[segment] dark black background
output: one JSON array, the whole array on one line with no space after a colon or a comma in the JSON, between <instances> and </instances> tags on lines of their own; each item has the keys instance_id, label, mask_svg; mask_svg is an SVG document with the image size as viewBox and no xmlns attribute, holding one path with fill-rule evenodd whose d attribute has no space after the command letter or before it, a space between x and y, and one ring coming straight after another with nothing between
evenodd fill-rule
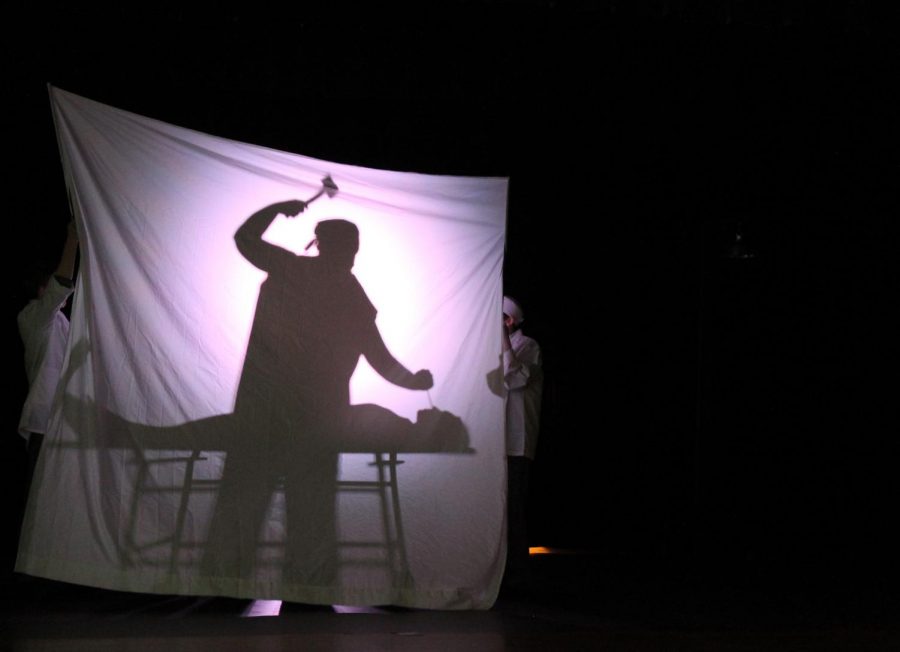
<instances>
[{"instance_id":1,"label":"dark black background","mask_svg":"<svg viewBox=\"0 0 900 652\"><path fill-rule=\"evenodd\" d=\"M510 177L505 288L525 305L528 332L541 342L547 363L542 437L534 473L530 526L532 543L598 551L633 569L698 573L726 581L893 587L896 578L897 461L893 306L897 302L895 179L894 35L874 3L711 3L659 2L485 2L396 5L362 14L340 3L311 13L140 9L35 11L12 30L5 55L6 197L7 253L15 276L31 259L57 256L68 214L46 83L137 113L217 135L343 163L430 173ZM12 566L22 451L14 430L25 387L13 317L22 301L11 281L7 300L10 391L3 448L5 492L5 569ZM739 224L755 259L736 260L725 257Z\"/></svg>"}]
</instances>

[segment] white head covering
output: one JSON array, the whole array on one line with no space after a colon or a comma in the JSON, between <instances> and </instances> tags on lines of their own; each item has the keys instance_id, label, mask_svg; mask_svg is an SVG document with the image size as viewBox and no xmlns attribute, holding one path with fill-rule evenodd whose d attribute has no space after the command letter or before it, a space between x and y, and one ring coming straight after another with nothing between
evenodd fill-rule
<instances>
[{"instance_id":1,"label":"white head covering","mask_svg":"<svg viewBox=\"0 0 900 652\"><path fill-rule=\"evenodd\" d=\"M524 314L518 303L513 299L507 296L504 296L503 301L503 308L502 306L503 313L513 318L514 322L518 325L524 320Z\"/></svg>"}]
</instances>

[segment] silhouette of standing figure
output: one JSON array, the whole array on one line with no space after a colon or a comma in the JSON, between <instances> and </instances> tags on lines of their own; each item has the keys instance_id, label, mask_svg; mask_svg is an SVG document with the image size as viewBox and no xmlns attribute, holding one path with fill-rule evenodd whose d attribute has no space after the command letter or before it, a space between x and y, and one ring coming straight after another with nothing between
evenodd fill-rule
<instances>
[{"instance_id":1,"label":"silhouette of standing figure","mask_svg":"<svg viewBox=\"0 0 900 652\"><path fill-rule=\"evenodd\" d=\"M375 324L376 310L351 270L359 247L359 229L349 221L336 219L320 222L315 230L319 256L300 256L262 239L263 234L279 214L293 218L306 209L306 203L296 200L272 204L252 215L235 233L237 248L248 261L269 274L261 286L235 406L231 439L204 560L204 572L210 577L251 579L260 552L259 537L271 498L280 483L283 487L287 522L283 575L295 582L324 587L332 585L336 576L335 493L340 433L351 426L352 414L349 399L349 383L360 357L364 355L374 370L393 384L413 390L427 390L434 384L428 369L412 373L391 356Z\"/></svg>"}]
</instances>

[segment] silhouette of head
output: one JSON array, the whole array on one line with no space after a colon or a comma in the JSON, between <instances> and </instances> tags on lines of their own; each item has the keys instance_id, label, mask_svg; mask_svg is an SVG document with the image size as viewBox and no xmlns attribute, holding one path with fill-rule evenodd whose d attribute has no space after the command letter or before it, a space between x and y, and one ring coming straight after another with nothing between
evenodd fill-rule
<instances>
[{"instance_id":1,"label":"silhouette of head","mask_svg":"<svg viewBox=\"0 0 900 652\"><path fill-rule=\"evenodd\" d=\"M337 219L321 221L315 226L315 233L320 257L340 266L352 267L355 256L359 248L359 231L355 224L345 220Z\"/></svg>"},{"instance_id":2,"label":"silhouette of head","mask_svg":"<svg viewBox=\"0 0 900 652\"><path fill-rule=\"evenodd\" d=\"M35 298L40 298L44 292L52 276L53 263L43 260L37 260L28 264L21 279L22 285L21 292L24 299L27 300Z\"/></svg>"}]
</instances>

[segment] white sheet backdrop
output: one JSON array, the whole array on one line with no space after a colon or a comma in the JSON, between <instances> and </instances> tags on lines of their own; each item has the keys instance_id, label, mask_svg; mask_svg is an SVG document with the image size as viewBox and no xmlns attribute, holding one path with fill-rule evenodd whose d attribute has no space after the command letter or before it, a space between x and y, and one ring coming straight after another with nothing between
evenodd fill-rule
<instances>
[{"instance_id":1,"label":"white sheet backdrop","mask_svg":"<svg viewBox=\"0 0 900 652\"><path fill-rule=\"evenodd\" d=\"M118 590L281 599L322 604L392 604L430 608L488 608L495 599L505 557L504 529L505 477L502 399L489 391L485 378L498 363L507 179L449 177L382 171L332 163L223 139L149 119L51 88L51 99L67 183L78 208L82 258L66 364L29 503L16 570L29 574ZM350 383L350 403L381 406L359 414L355 432L340 432L346 422L328 415L327 433L310 437L303 429L321 421L278 420L291 409L251 409L235 415L235 405L264 271L251 264L236 248L234 233L252 214L276 202L313 197L327 173L339 187L336 197L320 197L295 219L278 216L263 239L302 256L318 221L340 217L359 228L359 251L352 270L377 312L376 324L388 349L408 370L430 369L435 381L429 393L391 385L361 358ZM361 483L377 481L391 451L398 452L396 488ZM293 317L267 327L290 337ZM227 480L234 505L220 501ZM268 387L254 387L255 396L267 395Z\"/></svg>"}]
</instances>

